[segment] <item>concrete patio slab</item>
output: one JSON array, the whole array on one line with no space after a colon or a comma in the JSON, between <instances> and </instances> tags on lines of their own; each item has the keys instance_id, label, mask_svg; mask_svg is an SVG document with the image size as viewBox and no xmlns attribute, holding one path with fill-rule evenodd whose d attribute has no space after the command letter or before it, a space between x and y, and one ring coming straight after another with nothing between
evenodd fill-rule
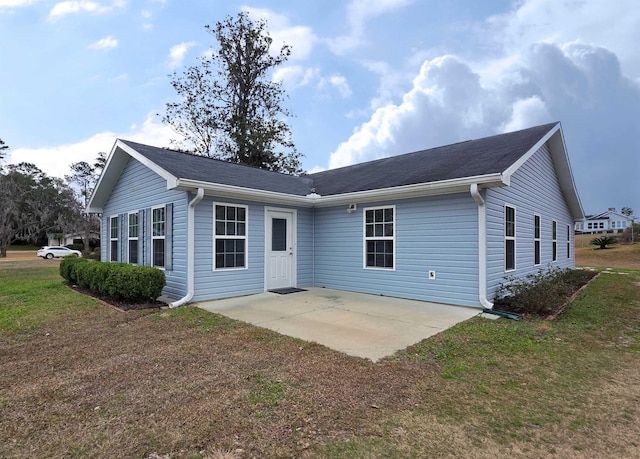
<instances>
[{"instance_id":1,"label":"concrete patio slab","mask_svg":"<svg viewBox=\"0 0 640 459\"><path fill-rule=\"evenodd\" d=\"M347 354L376 361L481 313L479 309L371 295L320 288L308 288L307 291L283 295L269 292L255 295L196 303L198 307L300 339L318 343Z\"/></svg>"}]
</instances>

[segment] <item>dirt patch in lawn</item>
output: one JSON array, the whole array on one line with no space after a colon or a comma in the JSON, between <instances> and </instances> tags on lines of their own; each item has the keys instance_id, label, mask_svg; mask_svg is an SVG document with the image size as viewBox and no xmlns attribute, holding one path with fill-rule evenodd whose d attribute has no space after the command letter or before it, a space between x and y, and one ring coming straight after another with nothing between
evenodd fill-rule
<instances>
[{"instance_id":1,"label":"dirt patch in lawn","mask_svg":"<svg viewBox=\"0 0 640 459\"><path fill-rule=\"evenodd\" d=\"M313 445L367 433L372 420L377 419L384 408L409 407L418 400L412 383L426 372L408 362L376 365L360 359L350 358L317 345L291 339L266 330L235 322L194 308L156 313L132 311L123 314L101 306L90 314L66 316L50 323L40 333L27 339L1 338L0 391L2 414L0 421L0 456L34 457L75 455L85 457L143 457L152 453L172 453L171 457L188 457L201 451L243 450L245 457L271 457L299 455Z\"/></svg>"},{"instance_id":2,"label":"dirt patch in lawn","mask_svg":"<svg viewBox=\"0 0 640 459\"><path fill-rule=\"evenodd\" d=\"M588 267L610 268L640 270L640 243L630 244L615 244L603 250L589 244L589 241L598 236L596 235L577 235L575 241L575 258L577 266Z\"/></svg>"},{"instance_id":3,"label":"dirt patch in lawn","mask_svg":"<svg viewBox=\"0 0 640 459\"><path fill-rule=\"evenodd\" d=\"M621 458L638 449L634 439L640 435L640 367L634 357L602 384L594 377L587 399L587 410L572 398L557 422L546 425L531 425L530 435L523 436L502 431L492 432L492 397L479 396L477 382L448 377L437 353L433 360L394 358L376 364L193 308L157 312L143 311L118 312L98 305L92 311L61 316L35 333L0 336L0 457L111 457L214 458L218 452L230 452L229 457L361 457L362 451L371 451L371 457L410 457L413 451L462 457L473 450L473 457L554 457L551 451L562 452L562 457L605 457L614 452ZM529 373L508 359L491 363L494 372L508 371L510 377L490 390L501 390ZM513 395L524 400L537 399L525 385ZM547 400L530 401L544 408ZM512 323L502 323L506 331Z\"/></svg>"},{"instance_id":4,"label":"dirt patch in lawn","mask_svg":"<svg viewBox=\"0 0 640 459\"><path fill-rule=\"evenodd\" d=\"M6 257L0 258L0 265L2 268L17 267L44 267L59 266L60 260L59 258L55 258L47 260L37 256L35 251L21 251L9 250Z\"/></svg>"}]
</instances>

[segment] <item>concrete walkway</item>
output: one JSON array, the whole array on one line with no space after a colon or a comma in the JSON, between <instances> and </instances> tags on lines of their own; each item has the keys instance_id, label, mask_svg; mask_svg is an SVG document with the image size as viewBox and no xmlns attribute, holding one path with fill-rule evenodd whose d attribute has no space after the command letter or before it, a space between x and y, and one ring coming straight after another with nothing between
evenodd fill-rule
<instances>
[{"instance_id":1,"label":"concrete walkway","mask_svg":"<svg viewBox=\"0 0 640 459\"><path fill-rule=\"evenodd\" d=\"M481 313L479 309L363 294L320 288L308 288L307 291L283 295L268 292L255 295L196 303L198 307L235 319L273 330L282 334L321 344L349 355L370 359L376 361Z\"/></svg>"}]
</instances>

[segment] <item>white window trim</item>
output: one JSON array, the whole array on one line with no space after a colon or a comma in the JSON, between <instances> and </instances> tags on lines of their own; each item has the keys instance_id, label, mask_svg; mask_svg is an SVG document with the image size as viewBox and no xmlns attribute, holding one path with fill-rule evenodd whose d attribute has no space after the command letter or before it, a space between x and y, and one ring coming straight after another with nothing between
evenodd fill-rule
<instances>
[{"instance_id":1,"label":"white window trim","mask_svg":"<svg viewBox=\"0 0 640 459\"><path fill-rule=\"evenodd\" d=\"M571 229L570 225L567 225L567 235L566 246L567 252L566 250L567 258L567 259L571 259Z\"/></svg>"},{"instance_id":2,"label":"white window trim","mask_svg":"<svg viewBox=\"0 0 640 459\"><path fill-rule=\"evenodd\" d=\"M517 240L516 242L517 234L517 210L515 206L510 204L505 203L503 207L503 217L504 253L503 267L505 272L512 272L516 270L517 266ZM507 236L506 231L506 208L512 208L514 212L514 236ZM514 259L513 268L509 269L506 268L507 257L506 242L509 240L513 240L514 250Z\"/></svg>"},{"instance_id":3,"label":"white window trim","mask_svg":"<svg viewBox=\"0 0 640 459\"><path fill-rule=\"evenodd\" d=\"M558 254L557 239L558 227L557 220L552 220L552 232L551 236L552 240L552 262L556 262L558 258L557 256ZM555 227L555 232L554 230Z\"/></svg>"},{"instance_id":4,"label":"white window trim","mask_svg":"<svg viewBox=\"0 0 640 459\"><path fill-rule=\"evenodd\" d=\"M129 212L127 215L127 247L126 254L127 262L133 264L140 265L140 254L138 251L138 259L137 263L131 263L130 258L130 243L135 240L136 244L139 239L140 229L140 225L139 216L138 212ZM138 236L132 237L130 235L130 215L136 215L137 220L137 232Z\"/></svg>"},{"instance_id":5,"label":"white window trim","mask_svg":"<svg viewBox=\"0 0 640 459\"><path fill-rule=\"evenodd\" d=\"M166 254L167 250L165 236L166 236L167 220L167 215L166 206L165 204L151 207L151 247L151 266L162 270L166 270ZM164 213L164 231L162 236L158 236L154 235L154 209L163 209ZM164 247L164 266L157 266L155 258L155 252L154 241L156 240L165 240Z\"/></svg>"},{"instance_id":6,"label":"white window trim","mask_svg":"<svg viewBox=\"0 0 640 459\"><path fill-rule=\"evenodd\" d=\"M248 205L224 202L213 202L212 209L213 213L212 217L213 229L212 266L212 271L237 271L246 270L249 268L248 264L249 240L248 236L249 230L249 210ZM245 208L245 236L240 236L236 235L230 236L225 235L223 236L217 236L215 227L216 221L216 206L226 206L240 208ZM216 268L216 243L217 239L244 239L245 243L245 254L244 267Z\"/></svg>"},{"instance_id":7,"label":"white window trim","mask_svg":"<svg viewBox=\"0 0 640 459\"><path fill-rule=\"evenodd\" d=\"M542 263L542 244L541 240L542 228L542 217L538 214L534 214L534 266L540 266ZM536 251L535 245L536 241L538 244L538 253L539 263L535 263ZM539 233L536 238L536 232L535 221L536 217L538 220L538 227Z\"/></svg>"},{"instance_id":8,"label":"white window trim","mask_svg":"<svg viewBox=\"0 0 640 459\"><path fill-rule=\"evenodd\" d=\"M120 226L119 215L111 215L109 218L109 235L108 258L110 262L118 262L118 258L116 255L116 260L112 260L112 245L114 240L117 245L117 251L120 252L119 242L120 230ZM113 237L113 219L115 218L117 222L116 227L116 238Z\"/></svg>"},{"instance_id":9,"label":"white window trim","mask_svg":"<svg viewBox=\"0 0 640 459\"><path fill-rule=\"evenodd\" d=\"M396 205L388 205L384 206L367 207L363 208L362 217L363 224L362 229L363 233L363 269L370 270L386 271L387 272L396 270L396 256L397 252L396 231L396 224L397 218ZM385 209L389 209L389 208L393 210L393 236L367 237L366 234L366 212L372 210ZM367 240L389 240L393 241L393 267L391 268L383 267L367 266Z\"/></svg>"}]
</instances>

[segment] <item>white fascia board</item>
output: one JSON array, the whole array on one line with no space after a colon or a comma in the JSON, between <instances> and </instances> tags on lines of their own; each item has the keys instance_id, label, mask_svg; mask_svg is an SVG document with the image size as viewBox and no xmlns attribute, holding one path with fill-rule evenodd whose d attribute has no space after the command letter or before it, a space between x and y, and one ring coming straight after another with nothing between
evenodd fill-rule
<instances>
[{"instance_id":1,"label":"white fascia board","mask_svg":"<svg viewBox=\"0 0 640 459\"><path fill-rule=\"evenodd\" d=\"M159 166L158 165L139 153L134 149L118 139L115 145L120 148L125 152L151 170L166 180L168 184L176 182L177 178L164 169Z\"/></svg>"},{"instance_id":2,"label":"white fascia board","mask_svg":"<svg viewBox=\"0 0 640 459\"><path fill-rule=\"evenodd\" d=\"M478 184L484 187L505 186L500 173L494 174L433 182L416 184L394 187L372 190L354 192L335 195L315 197L315 207L326 207L356 202L361 203L380 201L397 200L428 196L458 193L467 193L471 184Z\"/></svg>"},{"instance_id":3,"label":"white fascia board","mask_svg":"<svg viewBox=\"0 0 640 459\"><path fill-rule=\"evenodd\" d=\"M301 196L284 193L254 189L229 185L185 179L176 179L174 189L189 191L198 188L203 188L206 194L225 198L281 204L295 205L305 207L312 207L314 202L305 196Z\"/></svg>"},{"instance_id":4,"label":"white fascia board","mask_svg":"<svg viewBox=\"0 0 640 459\"><path fill-rule=\"evenodd\" d=\"M92 213L101 213L105 203L128 161L127 155L135 159L160 176L167 181L167 189L170 189L172 184L176 182L177 178L127 145L119 139L117 139L110 152L105 163L105 166L100 176L92 196L87 207L87 212Z\"/></svg>"},{"instance_id":5,"label":"white fascia board","mask_svg":"<svg viewBox=\"0 0 640 459\"><path fill-rule=\"evenodd\" d=\"M550 139L549 144L552 159L557 171L561 189L568 202L571 214L574 221L581 221L585 216L584 210L582 206L573 175L563 134L561 128L558 133Z\"/></svg>"},{"instance_id":6,"label":"white fascia board","mask_svg":"<svg viewBox=\"0 0 640 459\"><path fill-rule=\"evenodd\" d=\"M532 156L560 129L560 123L558 123L552 128L532 147L521 157L502 173L505 184L509 185L510 183L511 176Z\"/></svg>"},{"instance_id":7,"label":"white fascia board","mask_svg":"<svg viewBox=\"0 0 640 459\"><path fill-rule=\"evenodd\" d=\"M187 191L203 187L208 194L227 198L281 204L296 205L303 207L328 207L356 202L360 203L407 199L426 196L468 192L470 186L475 183L484 187L504 186L501 174L494 174L410 185L324 196L313 194L302 196L276 192L258 190L241 187L184 179L177 179L175 189Z\"/></svg>"},{"instance_id":8,"label":"white fascia board","mask_svg":"<svg viewBox=\"0 0 640 459\"><path fill-rule=\"evenodd\" d=\"M558 123L548 131L533 147L506 170L502 173L504 183L509 185L511 177L517 170L547 142L549 142L549 148L554 166L558 175L559 184L568 204L570 212L574 221L581 221L584 217L584 213L577 190L570 165L566 146L560 123Z\"/></svg>"}]
</instances>

